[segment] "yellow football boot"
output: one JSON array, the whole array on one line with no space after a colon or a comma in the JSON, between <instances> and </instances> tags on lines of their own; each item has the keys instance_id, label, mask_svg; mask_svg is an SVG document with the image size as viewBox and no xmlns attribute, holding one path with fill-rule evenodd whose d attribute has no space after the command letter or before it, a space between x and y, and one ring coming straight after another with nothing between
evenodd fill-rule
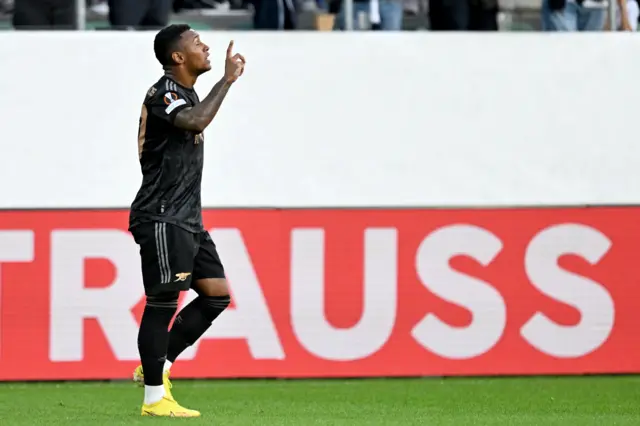
<instances>
[{"instance_id":1,"label":"yellow football boot","mask_svg":"<svg viewBox=\"0 0 640 426\"><path fill-rule=\"evenodd\" d=\"M176 400L173 397L171 392L172 384L170 380L170 371L165 371L163 374L163 383L165 391L165 398L174 401ZM134 370L133 377L133 381L143 388L144 385L144 376L143 372L142 365L140 365Z\"/></svg>"},{"instance_id":2,"label":"yellow football boot","mask_svg":"<svg viewBox=\"0 0 640 426\"><path fill-rule=\"evenodd\" d=\"M165 396L160 401L153 404L143 404L141 412L142 416L179 417L200 417L200 412L182 407L176 401Z\"/></svg>"}]
</instances>

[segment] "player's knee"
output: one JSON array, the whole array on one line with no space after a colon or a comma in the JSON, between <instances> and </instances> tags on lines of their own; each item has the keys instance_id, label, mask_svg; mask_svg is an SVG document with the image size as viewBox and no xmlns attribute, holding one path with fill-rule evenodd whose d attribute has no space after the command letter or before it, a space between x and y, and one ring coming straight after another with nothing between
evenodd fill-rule
<instances>
[{"instance_id":1,"label":"player's knee","mask_svg":"<svg viewBox=\"0 0 640 426\"><path fill-rule=\"evenodd\" d=\"M207 319L212 321L223 311L229 306L231 300L229 295L224 296L200 296L201 300L202 300L203 314Z\"/></svg>"},{"instance_id":2,"label":"player's knee","mask_svg":"<svg viewBox=\"0 0 640 426\"><path fill-rule=\"evenodd\" d=\"M196 282L195 288L197 292L200 296L211 297L220 297L229 296L229 290L226 279L220 278L209 278L205 279L201 279Z\"/></svg>"},{"instance_id":3,"label":"player's knee","mask_svg":"<svg viewBox=\"0 0 640 426\"><path fill-rule=\"evenodd\" d=\"M166 292L155 295L151 295L147 296L146 301L146 306L161 308L172 309L176 310L178 306L179 296L179 292Z\"/></svg>"}]
</instances>

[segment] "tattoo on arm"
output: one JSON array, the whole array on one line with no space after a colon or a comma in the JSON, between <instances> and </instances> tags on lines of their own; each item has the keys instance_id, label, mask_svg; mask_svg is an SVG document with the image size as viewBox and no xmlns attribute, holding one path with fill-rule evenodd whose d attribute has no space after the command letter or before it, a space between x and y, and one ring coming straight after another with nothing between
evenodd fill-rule
<instances>
[{"instance_id":1,"label":"tattoo on arm","mask_svg":"<svg viewBox=\"0 0 640 426\"><path fill-rule=\"evenodd\" d=\"M216 84L202 102L191 108L187 108L181 111L177 114L174 122L175 126L188 130L202 132L211 122L217 113L232 84L223 79Z\"/></svg>"}]
</instances>

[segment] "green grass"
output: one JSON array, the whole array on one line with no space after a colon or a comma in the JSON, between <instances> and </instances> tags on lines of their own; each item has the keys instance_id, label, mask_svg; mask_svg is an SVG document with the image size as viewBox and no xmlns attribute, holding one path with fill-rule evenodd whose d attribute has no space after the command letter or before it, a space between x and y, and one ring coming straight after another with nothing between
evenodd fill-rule
<instances>
[{"instance_id":1,"label":"green grass","mask_svg":"<svg viewBox=\"0 0 640 426\"><path fill-rule=\"evenodd\" d=\"M258 381L174 381L174 396L185 405L202 411L203 417L196 419L141 418L139 413L142 390L129 383L46 383L42 384L0 383L0 424L9 426L30 425L121 425L164 424L179 422L213 425L347 425L351 426L368 425L493 425L532 425L541 426L564 425L591 426L640 425L640 377L574 377L568 378L419 379Z\"/></svg>"}]
</instances>

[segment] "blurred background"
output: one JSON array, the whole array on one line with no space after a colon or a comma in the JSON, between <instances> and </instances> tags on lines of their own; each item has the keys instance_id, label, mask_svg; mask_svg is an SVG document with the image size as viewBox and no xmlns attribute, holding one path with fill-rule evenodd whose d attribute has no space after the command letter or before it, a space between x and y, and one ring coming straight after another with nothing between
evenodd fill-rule
<instances>
[{"instance_id":1,"label":"blurred background","mask_svg":"<svg viewBox=\"0 0 640 426\"><path fill-rule=\"evenodd\" d=\"M176 22L187 23L199 30L317 30L321 31L342 30L382 30L433 31L437 30L518 31L590 31L619 30L634 31L638 28L638 0L521 0L142 0L138 1L118 0L0 0L0 29L67 29L72 28L106 30L111 29L148 29Z\"/></svg>"}]
</instances>

